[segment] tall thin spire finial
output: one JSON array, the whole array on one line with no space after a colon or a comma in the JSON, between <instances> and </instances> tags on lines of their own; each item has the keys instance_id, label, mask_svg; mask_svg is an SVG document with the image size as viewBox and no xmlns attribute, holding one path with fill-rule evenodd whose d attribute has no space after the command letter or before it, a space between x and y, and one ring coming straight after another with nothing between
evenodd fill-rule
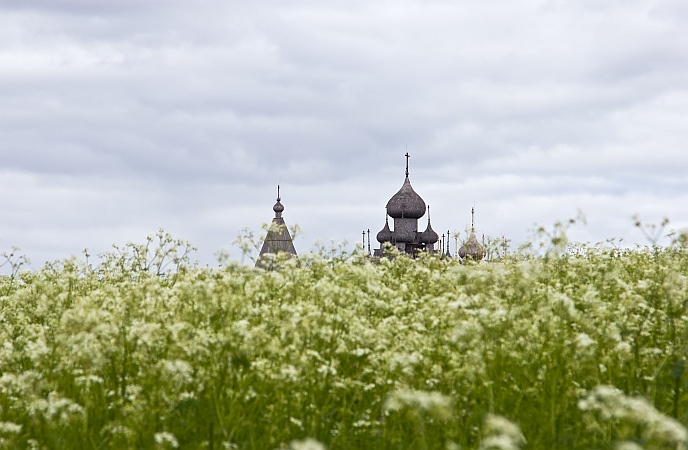
<instances>
[{"instance_id":1,"label":"tall thin spire finial","mask_svg":"<svg viewBox=\"0 0 688 450\"><path fill-rule=\"evenodd\" d=\"M428 224L430 224L430 205L427 206L428 216Z\"/></svg>"},{"instance_id":2,"label":"tall thin spire finial","mask_svg":"<svg viewBox=\"0 0 688 450\"><path fill-rule=\"evenodd\" d=\"M278 183L277 188L277 197L276 202L273 207L273 211L275 212L275 219L281 219L282 217L282 212L284 211L284 207L281 203L280 192L280 186Z\"/></svg>"},{"instance_id":3,"label":"tall thin spire finial","mask_svg":"<svg viewBox=\"0 0 688 450\"><path fill-rule=\"evenodd\" d=\"M370 238L370 229L367 230L368 238L368 253L370 256L371 251Z\"/></svg>"},{"instance_id":4,"label":"tall thin spire finial","mask_svg":"<svg viewBox=\"0 0 688 450\"><path fill-rule=\"evenodd\" d=\"M363 238L362 241L362 246L364 250L365 248L365 229L362 233Z\"/></svg>"},{"instance_id":5,"label":"tall thin spire finial","mask_svg":"<svg viewBox=\"0 0 688 450\"><path fill-rule=\"evenodd\" d=\"M409 160L410 156L408 152L408 150L405 154L406 160L406 169L405 174L407 178L409 174Z\"/></svg>"},{"instance_id":6,"label":"tall thin spire finial","mask_svg":"<svg viewBox=\"0 0 688 450\"><path fill-rule=\"evenodd\" d=\"M472 207L472 224L471 226L473 232L474 230L474 209L476 208Z\"/></svg>"}]
</instances>

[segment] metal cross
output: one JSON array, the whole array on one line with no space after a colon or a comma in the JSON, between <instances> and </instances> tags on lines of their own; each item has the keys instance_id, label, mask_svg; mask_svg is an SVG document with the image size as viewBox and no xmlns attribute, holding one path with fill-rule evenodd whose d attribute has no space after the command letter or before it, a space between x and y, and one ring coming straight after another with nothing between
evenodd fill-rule
<instances>
[{"instance_id":1,"label":"metal cross","mask_svg":"<svg viewBox=\"0 0 688 450\"><path fill-rule=\"evenodd\" d=\"M407 151L405 155L406 159L406 171L405 173L408 178L409 172L409 160L410 156L408 152Z\"/></svg>"}]
</instances>

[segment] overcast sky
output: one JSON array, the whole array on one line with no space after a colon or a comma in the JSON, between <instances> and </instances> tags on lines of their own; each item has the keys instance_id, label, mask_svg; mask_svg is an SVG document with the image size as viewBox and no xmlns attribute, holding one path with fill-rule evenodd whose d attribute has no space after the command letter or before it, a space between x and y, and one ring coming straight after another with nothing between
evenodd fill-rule
<instances>
[{"instance_id":1,"label":"overcast sky","mask_svg":"<svg viewBox=\"0 0 688 450\"><path fill-rule=\"evenodd\" d=\"M406 149L410 154L410 178L415 190L431 205L434 230L464 230L470 223L470 209L475 203L477 232L511 238L513 248L522 243L535 223L546 225L584 211L588 225L573 228L571 237L593 243L614 237L646 244L630 217L635 214L648 223L671 218L670 229L688 227L688 2L682 0L317 1L125 0L0 0L0 252L16 246L31 258L34 267L90 249L93 255L128 241L141 242L160 227L196 245L200 262L214 264L213 253L222 248L238 259L242 253L230 244L245 226L259 233L261 224L272 220L277 183L281 183L285 221L303 228L294 245L301 253L313 248L315 241L360 243L362 230L370 228L373 237L384 226L385 203L403 184Z\"/></svg>"}]
</instances>

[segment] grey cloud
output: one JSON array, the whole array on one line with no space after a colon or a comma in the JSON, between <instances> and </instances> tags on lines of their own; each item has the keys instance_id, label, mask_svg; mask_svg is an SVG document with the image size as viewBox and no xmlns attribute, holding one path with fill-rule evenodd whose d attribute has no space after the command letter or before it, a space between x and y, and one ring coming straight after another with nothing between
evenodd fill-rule
<instances>
[{"instance_id":1,"label":"grey cloud","mask_svg":"<svg viewBox=\"0 0 688 450\"><path fill-rule=\"evenodd\" d=\"M608 217L606 222L589 217L588 235L608 237L628 232L626 220L633 213L674 215L678 224L686 222L679 206L687 187L683 179L688 63L685 58L687 7L680 1L586 2L352 2L336 5L312 1L220 2L216 1L88 2L76 1L0 2L0 153L6 190L0 208L9 214L0 226L1 240L55 255L78 251L79 236L98 243L140 238L161 226L170 227L198 243L207 259L217 247L228 245L241 228L271 220L274 184L281 180L285 187L285 217L306 229L298 248L308 247L317 238L358 242L361 229L382 227L385 202L401 185L406 147L411 153L412 182L427 202L436 206L437 229L464 227L473 201L477 200L490 234L506 233L522 238L533 221L548 222L575 214L577 206Z\"/></svg>"}]
</instances>

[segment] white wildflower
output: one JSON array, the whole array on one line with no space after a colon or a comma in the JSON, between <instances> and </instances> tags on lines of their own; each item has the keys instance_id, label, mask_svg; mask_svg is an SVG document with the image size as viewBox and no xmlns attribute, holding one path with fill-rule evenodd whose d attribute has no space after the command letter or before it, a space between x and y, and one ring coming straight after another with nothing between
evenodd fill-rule
<instances>
[{"instance_id":1,"label":"white wildflower","mask_svg":"<svg viewBox=\"0 0 688 450\"><path fill-rule=\"evenodd\" d=\"M186 391L180 394L180 401L182 401L193 400L197 398L195 393Z\"/></svg>"},{"instance_id":2,"label":"white wildflower","mask_svg":"<svg viewBox=\"0 0 688 450\"><path fill-rule=\"evenodd\" d=\"M132 402L136 401L139 396L143 391L143 388L139 385L133 384L129 384L125 389L125 397L128 401Z\"/></svg>"},{"instance_id":3,"label":"white wildflower","mask_svg":"<svg viewBox=\"0 0 688 450\"><path fill-rule=\"evenodd\" d=\"M103 385L103 378L95 375L87 375L85 376L80 376L75 378L75 382L77 386L84 386L88 389L91 385L96 384Z\"/></svg>"},{"instance_id":4,"label":"white wildflower","mask_svg":"<svg viewBox=\"0 0 688 450\"><path fill-rule=\"evenodd\" d=\"M181 360L165 360L162 364L162 368L164 373L171 381L175 385L183 385L193 383L193 368L188 362Z\"/></svg>"},{"instance_id":5,"label":"white wildflower","mask_svg":"<svg viewBox=\"0 0 688 450\"><path fill-rule=\"evenodd\" d=\"M55 417L59 418L60 423L64 424L68 422L72 419L83 414L84 410L82 406L67 398L62 397L55 392L49 392L47 399L40 398L33 401L28 405L28 416L35 417L41 416L49 420Z\"/></svg>"},{"instance_id":6,"label":"white wildflower","mask_svg":"<svg viewBox=\"0 0 688 450\"><path fill-rule=\"evenodd\" d=\"M385 411L398 411L407 408L415 409L426 412L439 419L449 419L452 415L452 405L451 398L438 392L431 392L401 389L393 392L387 397L384 406Z\"/></svg>"},{"instance_id":7,"label":"white wildflower","mask_svg":"<svg viewBox=\"0 0 688 450\"><path fill-rule=\"evenodd\" d=\"M0 422L0 434L17 434L21 432L22 426L23 425L12 423L14 422Z\"/></svg>"},{"instance_id":8,"label":"white wildflower","mask_svg":"<svg viewBox=\"0 0 688 450\"><path fill-rule=\"evenodd\" d=\"M322 443L313 438L309 437L303 440L295 440L290 443L289 448L291 450L326 450L326 446Z\"/></svg>"},{"instance_id":9,"label":"white wildflower","mask_svg":"<svg viewBox=\"0 0 688 450\"><path fill-rule=\"evenodd\" d=\"M501 416L488 414L485 419L483 426L483 437L479 448L482 450L517 450L527 442L518 425Z\"/></svg>"},{"instance_id":10,"label":"white wildflower","mask_svg":"<svg viewBox=\"0 0 688 450\"><path fill-rule=\"evenodd\" d=\"M111 425L105 426L105 430L114 436L120 436L129 439L134 437L135 435L134 431L127 427L123 425L119 424L115 424Z\"/></svg>"},{"instance_id":11,"label":"white wildflower","mask_svg":"<svg viewBox=\"0 0 688 450\"><path fill-rule=\"evenodd\" d=\"M318 373L324 375L337 375L337 371L335 368L328 364L322 364L317 370Z\"/></svg>"},{"instance_id":12,"label":"white wildflower","mask_svg":"<svg viewBox=\"0 0 688 450\"><path fill-rule=\"evenodd\" d=\"M582 349L585 349L596 344L596 341L591 338L588 334L584 333L579 333L576 337L576 342L578 346Z\"/></svg>"},{"instance_id":13,"label":"white wildflower","mask_svg":"<svg viewBox=\"0 0 688 450\"><path fill-rule=\"evenodd\" d=\"M169 446L172 448L178 448L179 446L177 439L173 433L167 432L159 432L154 435L155 442L160 446Z\"/></svg>"},{"instance_id":14,"label":"white wildflower","mask_svg":"<svg viewBox=\"0 0 688 450\"><path fill-rule=\"evenodd\" d=\"M151 347L155 344L158 338L157 335L161 327L158 323L148 323L139 321L135 321L129 330L128 337L127 335L128 340L137 342L139 346Z\"/></svg>"},{"instance_id":15,"label":"white wildflower","mask_svg":"<svg viewBox=\"0 0 688 450\"><path fill-rule=\"evenodd\" d=\"M554 293L552 299L553 303L561 305L566 311L569 317L576 317L578 313L575 304L572 299L565 294L561 293Z\"/></svg>"},{"instance_id":16,"label":"white wildflower","mask_svg":"<svg viewBox=\"0 0 688 450\"><path fill-rule=\"evenodd\" d=\"M617 443L614 448L616 450L643 450L643 447L636 443L637 442L629 441L623 441L618 443Z\"/></svg>"},{"instance_id":17,"label":"white wildflower","mask_svg":"<svg viewBox=\"0 0 688 450\"><path fill-rule=\"evenodd\" d=\"M354 349L351 353L356 356L360 357L366 355L371 352L367 349L363 348L358 348Z\"/></svg>"},{"instance_id":18,"label":"white wildflower","mask_svg":"<svg viewBox=\"0 0 688 450\"><path fill-rule=\"evenodd\" d=\"M609 386L601 385L589 392L587 397L579 401L579 409L586 411L597 411L603 420L620 420L643 426L643 437L647 440L657 440L668 443L674 446L688 444L688 433L683 425L674 419L663 414L654 408L646 399L638 397L627 397L619 389Z\"/></svg>"},{"instance_id":19,"label":"white wildflower","mask_svg":"<svg viewBox=\"0 0 688 450\"><path fill-rule=\"evenodd\" d=\"M400 368L403 373L407 375L413 375L414 367L423 361L423 355L418 352L413 352L411 353L395 353L390 361L390 369L393 371Z\"/></svg>"},{"instance_id":20,"label":"white wildflower","mask_svg":"<svg viewBox=\"0 0 688 450\"><path fill-rule=\"evenodd\" d=\"M614 351L621 356L626 357L628 357L632 355L632 348L629 342L625 341L621 341L615 346Z\"/></svg>"},{"instance_id":21,"label":"white wildflower","mask_svg":"<svg viewBox=\"0 0 688 450\"><path fill-rule=\"evenodd\" d=\"M465 343L469 343L475 339L479 339L482 335L484 331L482 326L478 323L473 321L465 321L461 323L456 327L452 335L452 340L458 344Z\"/></svg>"},{"instance_id":22,"label":"white wildflower","mask_svg":"<svg viewBox=\"0 0 688 450\"><path fill-rule=\"evenodd\" d=\"M290 364L287 364L281 368L280 373L282 379L289 381L297 381L298 379L299 373L298 369L294 366Z\"/></svg>"}]
</instances>

